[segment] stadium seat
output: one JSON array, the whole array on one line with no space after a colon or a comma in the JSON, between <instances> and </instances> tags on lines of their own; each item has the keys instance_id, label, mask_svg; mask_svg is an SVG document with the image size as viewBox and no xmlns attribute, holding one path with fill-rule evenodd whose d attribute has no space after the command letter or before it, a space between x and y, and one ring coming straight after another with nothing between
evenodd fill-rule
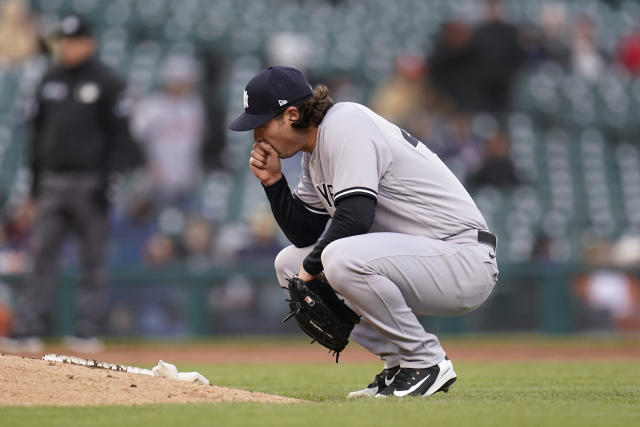
<instances>
[{"instance_id":1,"label":"stadium seat","mask_svg":"<svg viewBox=\"0 0 640 427\"><path fill-rule=\"evenodd\" d=\"M187 49L196 54L201 47L219 47L230 62L225 90L229 119L242 110L240 95L248 79L262 67L266 42L277 30L304 33L315 47L307 72L315 76L344 75L356 83L363 96L392 73L395 55L406 51L425 55L443 21L452 16L479 19L483 6L472 1L418 0L351 2L291 2L240 0L116 0L109 2L94 0L34 0L33 5L46 16L59 16L72 10L94 19L100 32L100 57L125 74L138 95L156 86L158 68L167 55ZM540 232L567 242L564 252L568 257L578 257L583 228L595 228L612 237L632 227L640 230L640 79L632 78L615 66L609 66L595 83L571 73L559 64L547 63L527 69L518 80L514 96L516 111L507 118L507 130L511 144L511 157L526 185L513 191L484 187L476 190L474 197L511 261L526 260ZM208 218L245 219L248 204L264 199L245 165L249 146L247 135L227 132L229 172L210 175L200 188L203 208ZM24 166L18 158L24 145L24 136L15 122L17 109L32 90L43 68L42 64L0 69L0 190L5 193L20 183L20 168L4 168L11 161ZM639 2L561 1L571 18L586 13L597 23L598 44L612 58L620 37L630 32L640 11ZM506 2L513 20L537 22L543 1L511 0Z\"/></svg>"}]
</instances>

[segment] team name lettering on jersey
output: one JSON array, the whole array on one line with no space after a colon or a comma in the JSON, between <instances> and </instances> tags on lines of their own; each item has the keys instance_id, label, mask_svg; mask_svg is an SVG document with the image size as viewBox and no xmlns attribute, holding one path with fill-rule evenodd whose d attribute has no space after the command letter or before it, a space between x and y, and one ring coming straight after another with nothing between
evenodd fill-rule
<instances>
[{"instance_id":1,"label":"team name lettering on jersey","mask_svg":"<svg viewBox=\"0 0 640 427\"><path fill-rule=\"evenodd\" d=\"M333 186L330 184L322 183L320 187L320 185L316 186L316 187L318 191L323 197L326 201L330 208L334 206Z\"/></svg>"}]
</instances>

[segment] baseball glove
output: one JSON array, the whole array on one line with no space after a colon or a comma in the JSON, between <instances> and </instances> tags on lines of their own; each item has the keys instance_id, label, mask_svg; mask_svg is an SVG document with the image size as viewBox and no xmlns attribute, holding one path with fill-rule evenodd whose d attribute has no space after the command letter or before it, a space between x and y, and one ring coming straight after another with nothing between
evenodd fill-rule
<instances>
[{"instance_id":1,"label":"baseball glove","mask_svg":"<svg viewBox=\"0 0 640 427\"><path fill-rule=\"evenodd\" d=\"M326 281L317 279L305 283L299 278L294 276L289 282L288 289L291 298L286 300L289 304L291 311L283 321L284 322L294 317L302 331L314 339L310 343L317 342L328 348L334 355L338 364L339 353L348 345L348 338L355 325L360 322L360 317L345 304Z\"/></svg>"}]
</instances>

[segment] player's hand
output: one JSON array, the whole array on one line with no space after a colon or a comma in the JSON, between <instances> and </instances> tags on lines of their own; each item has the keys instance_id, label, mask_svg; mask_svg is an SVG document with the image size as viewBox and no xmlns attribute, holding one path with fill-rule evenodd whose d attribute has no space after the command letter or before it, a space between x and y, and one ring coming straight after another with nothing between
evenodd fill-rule
<instances>
[{"instance_id":1,"label":"player's hand","mask_svg":"<svg viewBox=\"0 0 640 427\"><path fill-rule=\"evenodd\" d=\"M323 278L323 274L321 273L317 275L312 275L305 270L303 266L301 266L297 276L299 278L303 281L306 282L310 281L314 279L321 279Z\"/></svg>"},{"instance_id":2,"label":"player's hand","mask_svg":"<svg viewBox=\"0 0 640 427\"><path fill-rule=\"evenodd\" d=\"M261 182L265 187L273 184L282 178L281 165L279 156L275 149L269 144L261 141L254 143L249 163L251 169L254 174Z\"/></svg>"}]
</instances>

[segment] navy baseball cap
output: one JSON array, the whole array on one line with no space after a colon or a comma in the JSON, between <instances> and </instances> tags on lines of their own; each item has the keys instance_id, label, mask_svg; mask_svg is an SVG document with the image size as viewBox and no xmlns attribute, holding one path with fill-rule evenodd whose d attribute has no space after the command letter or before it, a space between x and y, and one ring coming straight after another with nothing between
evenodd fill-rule
<instances>
[{"instance_id":1,"label":"navy baseball cap","mask_svg":"<svg viewBox=\"0 0 640 427\"><path fill-rule=\"evenodd\" d=\"M93 38L93 29L91 23L82 17L75 14L71 14L64 17L60 23L57 35L58 37L77 38Z\"/></svg>"},{"instance_id":2,"label":"navy baseball cap","mask_svg":"<svg viewBox=\"0 0 640 427\"><path fill-rule=\"evenodd\" d=\"M314 94L311 86L302 72L294 68L278 66L274 66L261 71L249 81L244 92L244 112L229 124L229 129L236 131L247 131L259 127L291 106L299 105Z\"/></svg>"}]
</instances>

